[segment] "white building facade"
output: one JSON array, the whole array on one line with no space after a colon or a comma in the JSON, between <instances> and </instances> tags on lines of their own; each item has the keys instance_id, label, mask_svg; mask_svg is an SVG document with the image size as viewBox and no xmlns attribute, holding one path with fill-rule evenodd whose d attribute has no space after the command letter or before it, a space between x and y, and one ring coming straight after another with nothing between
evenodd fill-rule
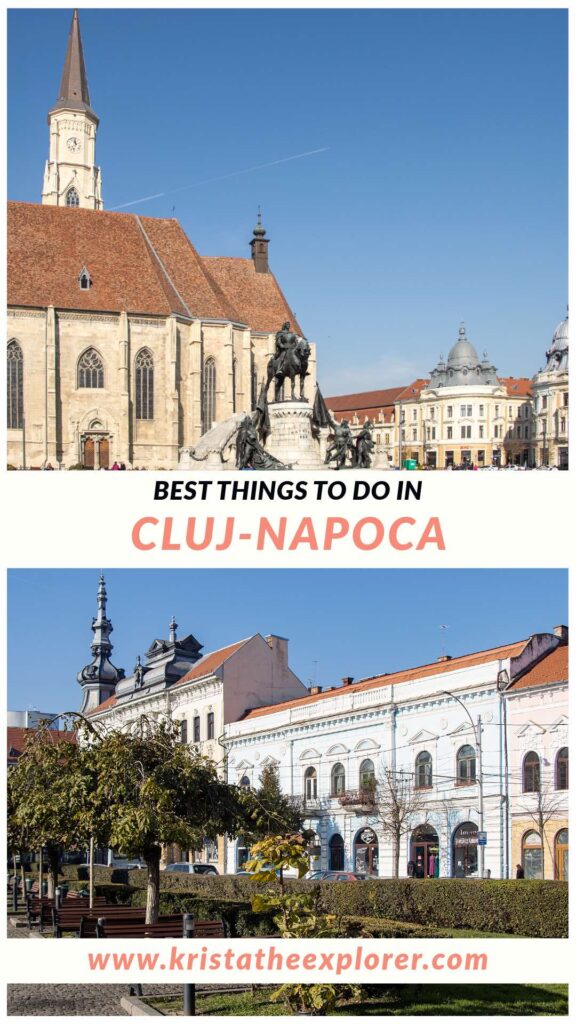
<instances>
[{"instance_id":1,"label":"white building facade","mask_svg":"<svg viewBox=\"0 0 576 1024\"><path fill-rule=\"evenodd\" d=\"M415 809L404 827L400 845L400 876L413 873L420 877L513 877L505 737L505 706L508 688L565 642L559 628L558 633L541 633L514 644L358 682L344 679L342 686L323 691L316 688L308 696L273 707L254 709L226 728L229 782L256 785L262 764L276 763L282 790L303 804L307 828L315 833L313 866L324 869L357 871L371 877L390 877L394 872L393 838L382 824L388 813L381 795L385 776L409 785ZM246 843L241 839L228 841L227 871L236 871L246 857Z\"/></svg>"}]
</instances>

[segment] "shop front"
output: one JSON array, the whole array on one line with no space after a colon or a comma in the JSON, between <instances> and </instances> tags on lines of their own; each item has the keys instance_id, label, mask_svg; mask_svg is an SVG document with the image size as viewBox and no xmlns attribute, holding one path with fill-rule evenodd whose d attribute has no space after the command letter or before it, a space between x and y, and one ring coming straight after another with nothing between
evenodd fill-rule
<instances>
[{"instance_id":1,"label":"shop front","mask_svg":"<svg viewBox=\"0 0 576 1024\"><path fill-rule=\"evenodd\" d=\"M415 829L412 834L410 848L410 860L413 867L411 873L418 878L434 878L439 876L439 840L437 832L429 824L424 824Z\"/></svg>"},{"instance_id":2,"label":"shop front","mask_svg":"<svg viewBox=\"0 0 576 1024\"><path fill-rule=\"evenodd\" d=\"M378 877L378 869L379 847L377 836L371 828L364 828L357 833L354 846L354 871L358 873L362 873L369 877Z\"/></svg>"},{"instance_id":3,"label":"shop front","mask_svg":"<svg viewBox=\"0 0 576 1024\"><path fill-rule=\"evenodd\" d=\"M478 876L478 826L471 822L465 822L454 831L453 839L452 877L465 877Z\"/></svg>"}]
</instances>

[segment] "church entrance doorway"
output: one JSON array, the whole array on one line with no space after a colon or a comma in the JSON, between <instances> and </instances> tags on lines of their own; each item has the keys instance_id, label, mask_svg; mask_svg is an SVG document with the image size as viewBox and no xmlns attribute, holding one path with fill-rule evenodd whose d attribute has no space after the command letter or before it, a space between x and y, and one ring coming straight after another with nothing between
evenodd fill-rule
<instances>
[{"instance_id":1,"label":"church entrance doorway","mask_svg":"<svg viewBox=\"0 0 576 1024\"><path fill-rule=\"evenodd\" d=\"M438 877L439 871L439 841L437 832L430 826L426 824L418 827L413 833L411 841L410 858L414 865L414 876L418 878L425 878Z\"/></svg>"},{"instance_id":2,"label":"church entrance doorway","mask_svg":"<svg viewBox=\"0 0 576 1024\"><path fill-rule=\"evenodd\" d=\"M94 470L103 468L108 469L110 465L110 438L106 435L94 433L81 435L81 462L84 468L88 470Z\"/></svg>"},{"instance_id":3,"label":"church entrance doorway","mask_svg":"<svg viewBox=\"0 0 576 1024\"><path fill-rule=\"evenodd\" d=\"M365 874L369 877L378 877L378 865L379 847L378 840L374 831L370 828L364 828L356 835L355 848L354 868L355 872Z\"/></svg>"}]
</instances>

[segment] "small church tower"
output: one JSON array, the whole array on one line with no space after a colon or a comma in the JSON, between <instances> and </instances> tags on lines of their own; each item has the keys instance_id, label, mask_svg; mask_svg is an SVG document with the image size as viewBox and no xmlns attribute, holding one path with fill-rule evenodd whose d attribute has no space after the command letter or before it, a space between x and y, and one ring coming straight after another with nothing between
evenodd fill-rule
<instances>
[{"instance_id":1,"label":"small church tower","mask_svg":"<svg viewBox=\"0 0 576 1024\"><path fill-rule=\"evenodd\" d=\"M98 209L103 209L100 168L95 165L95 153L96 137L99 119L91 108L81 38L78 11L74 9L58 98L55 105L49 112L50 146L49 157L46 163L41 203L49 205Z\"/></svg>"},{"instance_id":2,"label":"small church tower","mask_svg":"<svg viewBox=\"0 0 576 1024\"><path fill-rule=\"evenodd\" d=\"M116 684L125 677L124 669L118 669L111 663L110 658L113 646L109 639L114 627L106 615L107 598L104 577L100 575L97 597L97 614L92 622L93 640L91 644L92 661L78 673L77 678L83 690L83 701L80 713L85 714L93 710L115 693Z\"/></svg>"},{"instance_id":3,"label":"small church tower","mask_svg":"<svg viewBox=\"0 0 576 1024\"><path fill-rule=\"evenodd\" d=\"M268 254L269 239L266 236L266 229L263 227L260 206L258 209L258 217L256 226L253 230L253 237L250 243L253 262L257 273L269 273Z\"/></svg>"}]
</instances>

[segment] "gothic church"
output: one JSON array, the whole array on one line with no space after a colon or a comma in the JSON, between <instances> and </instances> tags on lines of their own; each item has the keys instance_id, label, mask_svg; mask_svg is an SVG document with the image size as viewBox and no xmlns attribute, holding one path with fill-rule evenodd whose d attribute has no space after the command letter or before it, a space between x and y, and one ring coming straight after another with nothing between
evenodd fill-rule
<instances>
[{"instance_id":1,"label":"gothic church","mask_svg":"<svg viewBox=\"0 0 576 1024\"><path fill-rule=\"evenodd\" d=\"M302 333L268 263L269 241L259 215L251 242L251 258L200 257L177 220L103 211L101 171L95 162L98 119L91 106L77 10L73 15L58 98L48 115L50 143L40 204L11 201L8 211L8 338L7 365L8 463L15 468L106 468L117 462L134 468L177 469L182 451L190 449L216 423L253 408L273 350L275 333L287 319ZM314 394L314 364L307 382L308 395Z\"/></svg>"}]
</instances>

